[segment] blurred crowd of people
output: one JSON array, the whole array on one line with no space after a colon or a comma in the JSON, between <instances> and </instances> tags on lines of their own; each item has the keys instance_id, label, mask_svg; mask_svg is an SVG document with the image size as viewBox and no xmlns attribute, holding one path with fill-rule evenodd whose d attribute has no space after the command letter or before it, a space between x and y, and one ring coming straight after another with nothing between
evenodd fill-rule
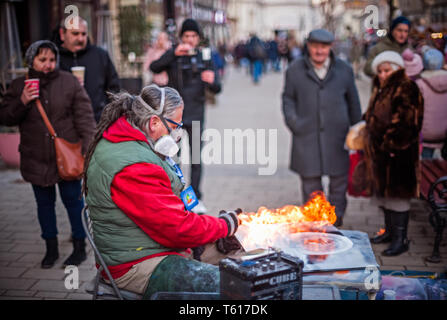
<instances>
[{"instance_id":1,"label":"blurred crowd of people","mask_svg":"<svg viewBox=\"0 0 447 320\"><path fill-rule=\"evenodd\" d=\"M298 42L293 35L282 32L275 32L275 37L271 39L262 40L255 34L251 34L247 41L240 41L235 44L231 52L234 64L236 68L244 68L251 76L254 84L258 84L263 73L272 72L280 72L286 69L289 63L301 57L303 48Z\"/></svg>"}]
</instances>

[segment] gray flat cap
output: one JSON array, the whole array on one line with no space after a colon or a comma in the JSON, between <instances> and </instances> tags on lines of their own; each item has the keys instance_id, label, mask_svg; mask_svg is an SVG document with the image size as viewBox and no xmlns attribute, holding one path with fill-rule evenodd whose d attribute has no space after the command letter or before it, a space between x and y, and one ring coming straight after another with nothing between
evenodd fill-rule
<instances>
[{"instance_id":1,"label":"gray flat cap","mask_svg":"<svg viewBox=\"0 0 447 320\"><path fill-rule=\"evenodd\" d=\"M313 42L328 43L328 44L332 43L335 39L333 34L327 30L323 29L316 29L312 31L309 34L307 41L309 42Z\"/></svg>"}]
</instances>

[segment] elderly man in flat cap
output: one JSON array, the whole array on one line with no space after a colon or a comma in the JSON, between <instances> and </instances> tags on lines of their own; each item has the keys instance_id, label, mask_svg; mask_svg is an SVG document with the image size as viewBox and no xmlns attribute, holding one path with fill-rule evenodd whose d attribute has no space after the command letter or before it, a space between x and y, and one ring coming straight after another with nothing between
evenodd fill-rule
<instances>
[{"instance_id":1,"label":"elderly man in flat cap","mask_svg":"<svg viewBox=\"0 0 447 320\"><path fill-rule=\"evenodd\" d=\"M344 147L345 138L350 126L360 121L361 117L360 103L352 68L343 61L335 57L331 49L334 38L333 34L323 29L317 29L309 33L303 57L293 62L286 71L285 85L282 97L282 105L285 121L293 136L290 168L299 174L302 182L302 189L303 203L307 201L313 191L322 190L322 176L329 176L329 200L335 207L337 218L335 225L339 227L343 224L343 217L347 204L346 194L348 181L349 153Z\"/></svg>"}]
</instances>

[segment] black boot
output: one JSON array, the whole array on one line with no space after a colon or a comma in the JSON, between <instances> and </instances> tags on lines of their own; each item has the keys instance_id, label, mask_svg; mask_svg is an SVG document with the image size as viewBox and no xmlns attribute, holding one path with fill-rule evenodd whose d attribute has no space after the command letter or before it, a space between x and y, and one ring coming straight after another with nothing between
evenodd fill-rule
<instances>
[{"instance_id":1,"label":"black boot","mask_svg":"<svg viewBox=\"0 0 447 320\"><path fill-rule=\"evenodd\" d=\"M73 247L74 249L71 255L65 260L64 265L64 266L73 265L77 266L78 265L82 263L87 257L86 258L85 243L85 239L73 239Z\"/></svg>"},{"instance_id":2,"label":"black boot","mask_svg":"<svg viewBox=\"0 0 447 320\"><path fill-rule=\"evenodd\" d=\"M382 208L384 214L385 228L385 232L370 239L371 243L375 244L386 243L391 242L392 238L391 225L391 211L384 208Z\"/></svg>"},{"instance_id":3,"label":"black boot","mask_svg":"<svg viewBox=\"0 0 447 320\"><path fill-rule=\"evenodd\" d=\"M385 256L395 256L407 251L409 248L409 242L407 238L407 232L409 217L409 211L401 212L391 211L392 233L392 241L390 247L382 253Z\"/></svg>"},{"instance_id":4,"label":"black boot","mask_svg":"<svg viewBox=\"0 0 447 320\"><path fill-rule=\"evenodd\" d=\"M341 227L342 227L343 223L343 217L339 216L341 217L337 217L337 219L335 223L333 225L338 228Z\"/></svg>"},{"instance_id":5,"label":"black boot","mask_svg":"<svg viewBox=\"0 0 447 320\"><path fill-rule=\"evenodd\" d=\"M41 267L45 269L53 267L55 262L59 257L58 247L58 243L57 238L52 238L54 239L45 239L46 243L46 254L44 258L41 263Z\"/></svg>"}]
</instances>

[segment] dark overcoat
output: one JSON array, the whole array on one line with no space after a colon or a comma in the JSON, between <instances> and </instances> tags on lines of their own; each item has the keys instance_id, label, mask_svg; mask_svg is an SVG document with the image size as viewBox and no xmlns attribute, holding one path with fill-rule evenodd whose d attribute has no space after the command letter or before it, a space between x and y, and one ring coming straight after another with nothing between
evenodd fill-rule
<instances>
[{"instance_id":1,"label":"dark overcoat","mask_svg":"<svg viewBox=\"0 0 447 320\"><path fill-rule=\"evenodd\" d=\"M349 155L344 146L346 136L350 126L361 120L361 111L359 98L352 69L348 64L337 58L331 53L331 62L326 76L322 81L318 78L314 70L309 57L305 55L291 64L286 73L284 90L282 96L282 105L285 121L293 136L290 169L305 177L315 177L325 175L342 175L348 173L349 165Z\"/></svg>"},{"instance_id":2,"label":"dark overcoat","mask_svg":"<svg viewBox=\"0 0 447 320\"><path fill-rule=\"evenodd\" d=\"M168 86L177 89L182 97L184 102L183 123L190 127L193 121L203 121L205 112L205 89L207 88L212 92L216 94L220 92L222 88L218 73L212 60L205 62L202 57L202 54L199 50L194 56L175 56L175 48L171 48L164 53L161 57L150 65L150 70L155 73L166 71L169 77ZM215 78L214 83L208 84L201 80L201 72L205 70L214 70Z\"/></svg>"},{"instance_id":3,"label":"dark overcoat","mask_svg":"<svg viewBox=\"0 0 447 320\"><path fill-rule=\"evenodd\" d=\"M54 143L47 129L34 101L24 105L20 99L24 86L25 77L19 77L12 82L3 100L0 104L0 125L19 126L20 132L20 169L24 180L36 185L43 186L53 185L61 180L58 175ZM80 85L78 80L70 73L58 69L45 75L30 68L29 78L40 78L39 96L45 111L58 136L67 140L72 143L82 141L84 154L95 132L96 124L91 106L91 102L84 88Z\"/></svg>"},{"instance_id":4,"label":"dark overcoat","mask_svg":"<svg viewBox=\"0 0 447 320\"><path fill-rule=\"evenodd\" d=\"M86 48L74 53L59 45L60 61L60 69L71 73L71 68L77 66L85 66L85 78L84 87L89 96L94 114L96 122L99 122L103 110L110 101L107 96L107 92L116 93L120 91L120 84L118 75L114 65L107 51L101 48L88 43Z\"/></svg>"}]
</instances>

